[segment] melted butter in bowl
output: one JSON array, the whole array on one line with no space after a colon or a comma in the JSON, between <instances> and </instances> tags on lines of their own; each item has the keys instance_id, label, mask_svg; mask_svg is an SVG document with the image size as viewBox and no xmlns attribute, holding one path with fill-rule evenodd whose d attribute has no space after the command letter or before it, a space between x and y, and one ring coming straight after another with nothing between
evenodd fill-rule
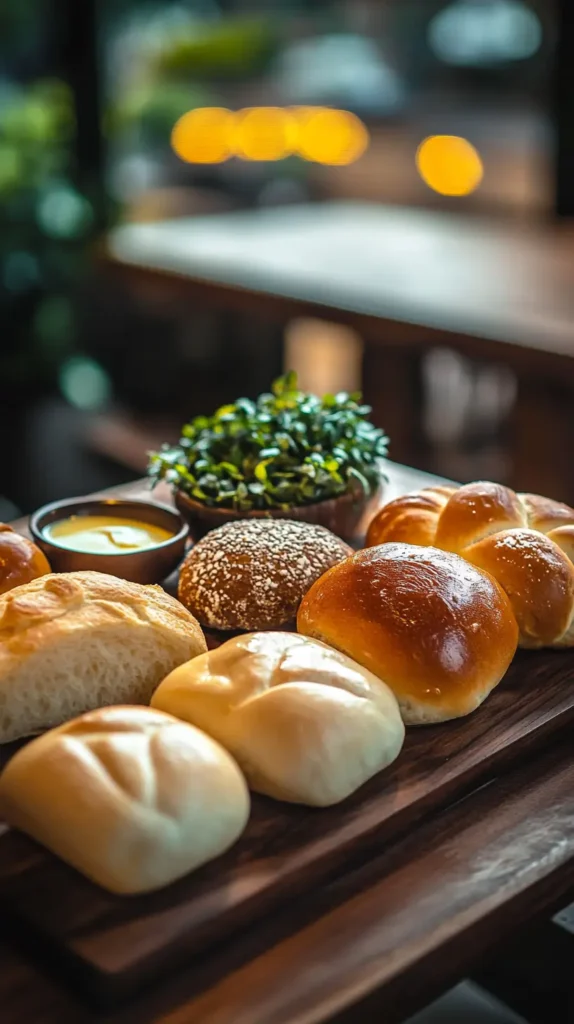
<instances>
[{"instance_id":1,"label":"melted butter in bowl","mask_svg":"<svg viewBox=\"0 0 574 1024\"><path fill-rule=\"evenodd\" d=\"M175 535L166 529L151 523L111 516L97 515L75 515L54 522L44 527L43 533L47 540L69 550L103 555L126 554L153 548L170 539Z\"/></svg>"},{"instance_id":2,"label":"melted butter in bowl","mask_svg":"<svg viewBox=\"0 0 574 1024\"><path fill-rule=\"evenodd\" d=\"M46 555L54 572L98 571L140 584L161 584L172 575L184 557L188 528L181 515L172 507L155 502L129 498L103 496L60 501L44 506L31 516L29 527L34 540Z\"/></svg>"}]
</instances>

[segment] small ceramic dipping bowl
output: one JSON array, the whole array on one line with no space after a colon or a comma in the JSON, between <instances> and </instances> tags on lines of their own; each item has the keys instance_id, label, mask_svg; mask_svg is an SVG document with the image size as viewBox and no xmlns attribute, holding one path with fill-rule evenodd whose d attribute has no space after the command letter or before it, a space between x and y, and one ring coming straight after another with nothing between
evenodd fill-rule
<instances>
[{"instance_id":1,"label":"small ceramic dipping bowl","mask_svg":"<svg viewBox=\"0 0 574 1024\"><path fill-rule=\"evenodd\" d=\"M188 527L181 515L174 509L166 505L136 499L102 498L68 500L56 502L43 506L31 516L29 528L34 541L46 555L54 572L67 572L93 570L113 575L126 580L142 584L161 583L176 569L184 556ZM59 544L56 538L48 535L47 528L58 522L82 516L102 516L128 520L161 528L171 534L167 539L141 549L115 553L97 553L72 549Z\"/></svg>"}]
</instances>

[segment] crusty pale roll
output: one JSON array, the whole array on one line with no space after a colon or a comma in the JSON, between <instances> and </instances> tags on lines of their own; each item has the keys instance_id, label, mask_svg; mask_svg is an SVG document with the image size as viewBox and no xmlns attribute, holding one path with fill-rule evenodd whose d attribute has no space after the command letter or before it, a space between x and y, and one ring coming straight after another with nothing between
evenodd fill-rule
<instances>
[{"instance_id":1,"label":"crusty pale roll","mask_svg":"<svg viewBox=\"0 0 574 1024\"><path fill-rule=\"evenodd\" d=\"M352 549L327 529L314 524L289 520L255 518L233 521L211 531L194 546L187 556L180 570L178 595L183 604L207 627L222 630L242 630L277 629L295 620L300 601L313 582L326 570L352 553Z\"/></svg>"},{"instance_id":2,"label":"crusty pale roll","mask_svg":"<svg viewBox=\"0 0 574 1024\"><path fill-rule=\"evenodd\" d=\"M144 707L111 707L92 712L49 732L25 746L11 760L0 777L0 814L8 823L26 833L101 886L115 893L134 894L161 888L222 853L234 843L244 829L249 815L249 792L239 768L226 751L204 733L169 716Z\"/></svg>"},{"instance_id":3,"label":"crusty pale roll","mask_svg":"<svg viewBox=\"0 0 574 1024\"><path fill-rule=\"evenodd\" d=\"M426 724L463 716L477 708L502 678L516 650L518 631L509 600L494 578L455 555L432 548L396 543L365 549L327 572L311 589L300 606L297 624L300 632L319 639L348 654L387 683L396 695L406 724Z\"/></svg>"},{"instance_id":4,"label":"crusty pale roll","mask_svg":"<svg viewBox=\"0 0 574 1024\"><path fill-rule=\"evenodd\" d=\"M220 742L235 756L253 789L281 800L324 807L341 801L397 757L404 739L404 728L396 700L390 690L377 678L343 655L321 644L292 633L269 632L240 636L176 669L165 679L152 698L152 705L199 726Z\"/></svg>"},{"instance_id":5,"label":"crusty pale roll","mask_svg":"<svg viewBox=\"0 0 574 1024\"><path fill-rule=\"evenodd\" d=\"M22 585L51 572L51 568L45 555L31 540L19 534L6 524L0 523L0 595L18 586Z\"/></svg>"},{"instance_id":6,"label":"crusty pale roll","mask_svg":"<svg viewBox=\"0 0 574 1024\"><path fill-rule=\"evenodd\" d=\"M59 724L86 711L105 705L121 703L147 703L158 682L175 666L206 650L206 642L200 626L191 614L159 587L137 585L95 571L43 576L0 597L0 742L7 742Z\"/></svg>"},{"instance_id":7,"label":"crusty pale roll","mask_svg":"<svg viewBox=\"0 0 574 1024\"><path fill-rule=\"evenodd\" d=\"M434 546L457 553L494 576L509 596L520 630L520 645L524 647L574 646L574 508L536 495L518 494L504 486L487 482L478 482L457 488L432 488L396 499L381 510L369 526L366 544L374 545L395 541Z\"/></svg>"}]
</instances>

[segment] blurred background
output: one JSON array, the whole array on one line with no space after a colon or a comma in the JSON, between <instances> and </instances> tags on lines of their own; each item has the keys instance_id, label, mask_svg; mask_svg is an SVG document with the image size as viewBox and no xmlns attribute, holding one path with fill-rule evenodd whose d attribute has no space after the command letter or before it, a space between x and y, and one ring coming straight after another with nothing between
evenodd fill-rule
<instances>
[{"instance_id":1,"label":"blurred background","mask_svg":"<svg viewBox=\"0 0 574 1024\"><path fill-rule=\"evenodd\" d=\"M574 502L571 456L574 347L574 87L569 70L574 53L573 14L561 0L337 0L333 2L221 0L4 0L0 8L0 430L4 455L0 491L0 519L9 519L49 500L90 491L143 475L147 450L163 440L175 440L185 419L243 394L253 397L283 368L297 369L303 387L322 389L362 386L377 422L391 435L391 458L459 480L491 478Z\"/></svg>"}]
</instances>

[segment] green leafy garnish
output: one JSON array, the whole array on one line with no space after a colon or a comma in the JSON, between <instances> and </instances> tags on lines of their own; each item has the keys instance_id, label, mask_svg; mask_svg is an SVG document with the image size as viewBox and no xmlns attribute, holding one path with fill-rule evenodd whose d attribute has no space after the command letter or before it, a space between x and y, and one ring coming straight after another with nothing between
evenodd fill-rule
<instances>
[{"instance_id":1,"label":"green leafy garnish","mask_svg":"<svg viewBox=\"0 0 574 1024\"><path fill-rule=\"evenodd\" d=\"M376 490L382 475L379 460L387 454L388 440L384 432L367 420L372 408L361 403L361 393L317 396L298 390L296 373L290 372L273 383L271 393L264 393L254 402L244 398L220 408L211 417L199 416L183 427L179 444L150 454L148 473L154 485L162 479L204 505L241 511L279 509L311 504L352 492L370 495Z\"/></svg>"}]
</instances>

